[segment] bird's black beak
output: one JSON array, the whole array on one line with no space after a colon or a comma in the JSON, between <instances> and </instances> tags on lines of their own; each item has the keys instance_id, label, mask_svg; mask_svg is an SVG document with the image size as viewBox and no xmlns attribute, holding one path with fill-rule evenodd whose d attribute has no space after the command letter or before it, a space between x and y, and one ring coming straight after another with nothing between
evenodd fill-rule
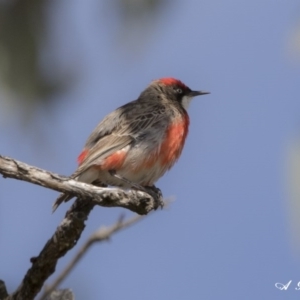
<instances>
[{"instance_id":1,"label":"bird's black beak","mask_svg":"<svg viewBox=\"0 0 300 300\"><path fill-rule=\"evenodd\" d=\"M202 95L210 94L210 92L206 91L191 91L189 94L189 96L193 97L197 96Z\"/></svg>"}]
</instances>

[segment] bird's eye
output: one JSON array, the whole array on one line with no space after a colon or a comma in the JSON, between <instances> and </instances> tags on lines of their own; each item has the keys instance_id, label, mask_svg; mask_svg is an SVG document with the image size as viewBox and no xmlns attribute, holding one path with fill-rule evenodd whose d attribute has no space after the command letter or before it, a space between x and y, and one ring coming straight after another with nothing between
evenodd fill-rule
<instances>
[{"instance_id":1,"label":"bird's eye","mask_svg":"<svg viewBox=\"0 0 300 300\"><path fill-rule=\"evenodd\" d=\"M182 89L178 88L177 90L176 88L176 92L179 94L182 94L183 90L182 92Z\"/></svg>"}]
</instances>

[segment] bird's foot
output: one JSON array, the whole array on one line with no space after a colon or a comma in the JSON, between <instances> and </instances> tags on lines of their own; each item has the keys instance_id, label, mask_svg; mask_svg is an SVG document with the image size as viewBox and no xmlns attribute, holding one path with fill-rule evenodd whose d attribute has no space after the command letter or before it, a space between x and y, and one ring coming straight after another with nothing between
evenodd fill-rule
<instances>
[{"instance_id":1,"label":"bird's foot","mask_svg":"<svg viewBox=\"0 0 300 300\"><path fill-rule=\"evenodd\" d=\"M163 198L163 196L161 190L153 185L154 186L141 186L140 184L132 182L119 174L117 174L115 170L110 170L109 172L111 176L115 176L114 177L119 179L126 183L128 185L129 185L134 189L146 192L147 193L151 196L152 196L155 202L154 210L155 208L155 210L160 207L162 209L164 205Z\"/></svg>"},{"instance_id":2,"label":"bird's foot","mask_svg":"<svg viewBox=\"0 0 300 300\"><path fill-rule=\"evenodd\" d=\"M155 210L160 207L162 210L164 206L163 196L162 193L160 189L153 185L154 186L148 186L144 187L144 188L148 194L149 194L154 198L155 202L155 206L154 208Z\"/></svg>"}]
</instances>

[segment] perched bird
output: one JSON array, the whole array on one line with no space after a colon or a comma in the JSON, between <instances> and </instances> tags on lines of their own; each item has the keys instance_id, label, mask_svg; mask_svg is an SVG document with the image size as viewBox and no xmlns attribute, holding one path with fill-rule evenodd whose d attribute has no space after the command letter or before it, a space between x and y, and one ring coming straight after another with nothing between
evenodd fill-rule
<instances>
[{"instance_id":1,"label":"perched bird","mask_svg":"<svg viewBox=\"0 0 300 300\"><path fill-rule=\"evenodd\" d=\"M125 104L106 116L97 126L89 137L78 159L79 166L71 178L87 183L102 183L108 185L127 187L150 187L173 166L180 156L188 133L189 123L189 117L186 111L192 98L200 95L209 94L209 92L201 91L193 91L179 80L172 78L161 78L152 82L140 95L137 100ZM63 201L67 201L73 197L68 194L61 194L53 206L53 212Z\"/></svg>"}]
</instances>

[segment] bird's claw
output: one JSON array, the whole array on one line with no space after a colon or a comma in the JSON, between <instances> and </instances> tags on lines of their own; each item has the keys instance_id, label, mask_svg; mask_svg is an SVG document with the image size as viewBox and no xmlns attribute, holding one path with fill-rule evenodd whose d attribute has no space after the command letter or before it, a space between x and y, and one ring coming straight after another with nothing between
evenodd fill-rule
<instances>
[{"instance_id":1,"label":"bird's claw","mask_svg":"<svg viewBox=\"0 0 300 300\"><path fill-rule=\"evenodd\" d=\"M132 187L134 189L146 192L147 193L151 196L152 196L155 202L155 203L154 209L157 210L160 206L161 210L164 206L163 197L161 190L153 185L154 186L141 186L140 184L132 182L126 178L119 174L117 174L115 170L110 170L109 172L111 176L115 177L121 180Z\"/></svg>"},{"instance_id":2,"label":"bird's claw","mask_svg":"<svg viewBox=\"0 0 300 300\"><path fill-rule=\"evenodd\" d=\"M154 209L156 210L160 207L162 210L164 206L163 196L162 193L160 189L153 185L154 186L148 186L144 187L146 191L146 192L152 196L155 202L155 204Z\"/></svg>"}]
</instances>

